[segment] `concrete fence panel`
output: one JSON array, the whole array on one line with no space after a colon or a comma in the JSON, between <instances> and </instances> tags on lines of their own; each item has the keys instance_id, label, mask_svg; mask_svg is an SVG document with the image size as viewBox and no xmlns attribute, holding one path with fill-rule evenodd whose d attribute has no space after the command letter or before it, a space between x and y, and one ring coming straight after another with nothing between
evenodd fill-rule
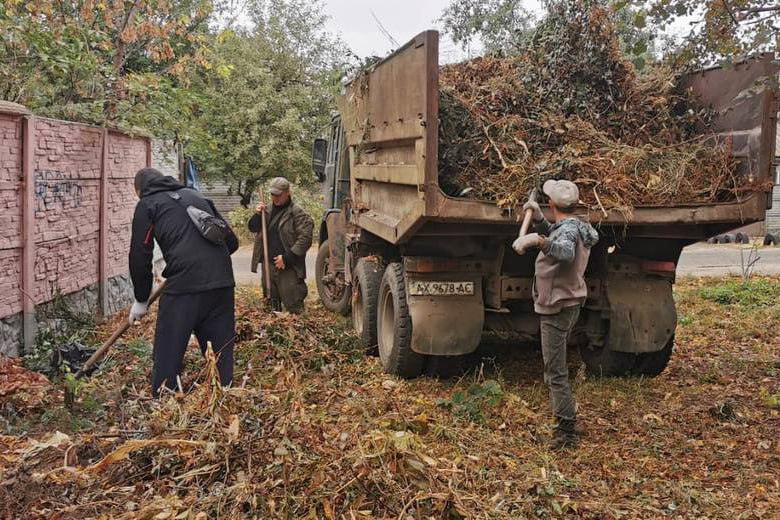
<instances>
[{"instance_id":1,"label":"concrete fence panel","mask_svg":"<svg viewBox=\"0 0 780 520\"><path fill-rule=\"evenodd\" d=\"M110 313L124 306L131 295L127 265L132 215L136 202L133 181L136 170L151 164L151 143L149 138L77 123L34 117L20 107L0 103L0 277L0 353L18 355L20 344L26 349L33 347L38 322L42 319L39 310L58 296L71 298L80 311Z\"/></svg>"}]
</instances>

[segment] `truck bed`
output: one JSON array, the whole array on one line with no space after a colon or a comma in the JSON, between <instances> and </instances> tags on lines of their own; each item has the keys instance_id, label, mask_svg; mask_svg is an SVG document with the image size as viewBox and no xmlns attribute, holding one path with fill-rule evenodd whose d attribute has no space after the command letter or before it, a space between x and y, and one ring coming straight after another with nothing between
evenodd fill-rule
<instances>
[{"instance_id":1,"label":"truck bed","mask_svg":"<svg viewBox=\"0 0 780 520\"><path fill-rule=\"evenodd\" d=\"M338 101L348 147L351 176L352 222L395 245L420 235L435 236L511 235L516 232L520 208L502 209L492 202L449 197L438 186L439 34L435 31L427 31L419 35L400 49L351 82ZM768 186L774 178L775 139L777 128L777 95L768 87L752 89L758 78L776 76L778 71L772 55L762 55L729 69L713 68L690 75L684 83L699 95L703 103L711 106L720 113L714 123L716 131L728 142L740 164L734 176ZM745 224L763 220L770 200L765 190L742 194L738 202L728 203L635 208L631 215L614 212L593 211L585 216L595 223L629 229L636 236L662 236L695 240Z\"/></svg>"}]
</instances>

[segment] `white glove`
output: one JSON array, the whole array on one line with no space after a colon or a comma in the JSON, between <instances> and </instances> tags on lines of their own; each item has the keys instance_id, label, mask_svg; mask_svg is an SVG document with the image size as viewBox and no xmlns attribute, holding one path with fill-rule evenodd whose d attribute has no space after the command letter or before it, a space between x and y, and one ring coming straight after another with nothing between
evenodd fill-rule
<instances>
[{"instance_id":1,"label":"white glove","mask_svg":"<svg viewBox=\"0 0 780 520\"><path fill-rule=\"evenodd\" d=\"M514 241L512 246L515 251L519 256L525 254L526 250L533 247L539 247L541 241L539 233L531 233L518 238Z\"/></svg>"},{"instance_id":2,"label":"white glove","mask_svg":"<svg viewBox=\"0 0 780 520\"><path fill-rule=\"evenodd\" d=\"M541 209L539 204L532 200L530 200L524 204L523 209L524 212L529 209L533 209L533 220L537 222L544 220L544 216Z\"/></svg>"},{"instance_id":3,"label":"white glove","mask_svg":"<svg viewBox=\"0 0 780 520\"><path fill-rule=\"evenodd\" d=\"M131 326L137 321L141 320L148 312L149 307L148 302L141 302L135 301L132 306L129 313L129 322Z\"/></svg>"}]
</instances>

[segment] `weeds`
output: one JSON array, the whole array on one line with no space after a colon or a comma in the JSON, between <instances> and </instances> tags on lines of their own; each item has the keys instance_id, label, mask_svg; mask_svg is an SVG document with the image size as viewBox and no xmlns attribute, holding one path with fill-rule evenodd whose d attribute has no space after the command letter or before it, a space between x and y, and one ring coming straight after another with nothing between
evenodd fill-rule
<instances>
[{"instance_id":1,"label":"weeds","mask_svg":"<svg viewBox=\"0 0 780 520\"><path fill-rule=\"evenodd\" d=\"M775 305L780 299L780 283L764 279L758 279L745 282L731 280L709 287L702 288L698 294L706 300L725 305L737 305L744 308L767 307Z\"/></svg>"},{"instance_id":2,"label":"weeds","mask_svg":"<svg viewBox=\"0 0 780 520\"><path fill-rule=\"evenodd\" d=\"M38 319L46 325L39 327L36 337L35 346L32 351L24 353L24 363L27 368L38 372L55 375L58 367L52 367L53 352L58 346L70 343L93 343L96 327L94 318L91 314L78 312L70 305L65 296L58 292L53 300L43 308Z\"/></svg>"},{"instance_id":3,"label":"weeds","mask_svg":"<svg viewBox=\"0 0 780 520\"><path fill-rule=\"evenodd\" d=\"M767 407L771 409L776 410L780 409L780 394L774 394L762 388L760 395L763 402Z\"/></svg>"},{"instance_id":4,"label":"weeds","mask_svg":"<svg viewBox=\"0 0 780 520\"><path fill-rule=\"evenodd\" d=\"M474 383L468 387L465 391L457 391L448 399L439 399L435 402L441 406L452 410L454 415L475 422L482 423L486 422L486 412L490 409L497 407L504 400L504 392L500 384L494 380L487 380L481 383Z\"/></svg>"}]
</instances>

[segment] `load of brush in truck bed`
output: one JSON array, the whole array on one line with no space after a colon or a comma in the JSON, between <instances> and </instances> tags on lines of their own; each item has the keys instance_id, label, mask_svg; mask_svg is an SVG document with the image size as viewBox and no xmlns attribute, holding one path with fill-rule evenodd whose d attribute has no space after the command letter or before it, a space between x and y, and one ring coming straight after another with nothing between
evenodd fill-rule
<instances>
[{"instance_id":1,"label":"load of brush in truck bed","mask_svg":"<svg viewBox=\"0 0 780 520\"><path fill-rule=\"evenodd\" d=\"M727 146L707 130L712 116L710 109L698 105L692 94L678 87L679 73L666 65L652 65L639 73L620 49L618 38L609 12L602 8L584 8L575 3L553 7L516 57L501 58L488 57L443 67L440 73L439 183L448 195L495 201L501 206L510 206L523 201L533 187L549 178L569 178L579 184L582 202L599 211L614 210L628 214L637 206L724 202L735 200L738 192L757 188L747 185L747 179L735 180L735 163Z\"/></svg>"}]
</instances>

